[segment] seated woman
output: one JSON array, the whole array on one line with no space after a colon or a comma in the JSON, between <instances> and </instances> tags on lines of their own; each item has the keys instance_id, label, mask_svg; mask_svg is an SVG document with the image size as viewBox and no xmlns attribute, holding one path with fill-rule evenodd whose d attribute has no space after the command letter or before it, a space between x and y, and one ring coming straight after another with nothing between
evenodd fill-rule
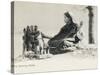
<instances>
[{"instance_id":1,"label":"seated woman","mask_svg":"<svg viewBox=\"0 0 100 75\"><path fill-rule=\"evenodd\" d=\"M60 32L51 39L49 40L48 44L49 44L49 46L52 48L53 47L53 48L56 48L56 51L54 51L54 49L53 50L51 50L51 53L52 53L52 51L53 51L53 54L56 54L56 52L58 52L60 51L59 48L61 45L64 45L62 43L64 43L64 40L66 40L66 39L70 39L70 43L71 41L76 42L76 39L77 39L77 43L79 40L77 36L74 35L77 33L78 30L78 27L76 23L73 22L73 20L70 14L69 14L69 12L64 13L64 22L66 23L65 24L61 29ZM75 37L74 36L75 36ZM74 39L73 38L74 38Z\"/></svg>"}]
</instances>

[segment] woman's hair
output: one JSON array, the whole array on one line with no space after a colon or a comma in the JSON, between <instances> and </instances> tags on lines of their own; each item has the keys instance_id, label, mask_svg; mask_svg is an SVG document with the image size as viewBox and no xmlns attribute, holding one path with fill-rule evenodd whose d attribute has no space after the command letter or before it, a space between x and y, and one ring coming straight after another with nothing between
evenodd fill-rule
<instances>
[{"instance_id":1,"label":"woman's hair","mask_svg":"<svg viewBox=\"0 0 100 75\"><path fill-rule=\"evenodd\" d=\"M71 15L70 16L69 12L65 12L64 15L69 18L72 23L73 23L73 21Z\"/></svg>"}]
</instances>

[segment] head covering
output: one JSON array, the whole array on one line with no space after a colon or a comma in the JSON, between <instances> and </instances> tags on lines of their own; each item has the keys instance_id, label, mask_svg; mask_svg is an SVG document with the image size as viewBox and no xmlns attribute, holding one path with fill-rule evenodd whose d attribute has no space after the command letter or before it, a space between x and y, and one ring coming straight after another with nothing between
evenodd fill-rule
<instances>
[{"instance_id":1,"label":"head covering","mask_svg":"<svg viewBox=\"0 0 100 75\"><path fill-rule=\"evenodd\" d=\"M65 12L64 15L69 18L72 23L73 21L71 15L70 16L69 12Z\"/></svg>"}]
</instances>

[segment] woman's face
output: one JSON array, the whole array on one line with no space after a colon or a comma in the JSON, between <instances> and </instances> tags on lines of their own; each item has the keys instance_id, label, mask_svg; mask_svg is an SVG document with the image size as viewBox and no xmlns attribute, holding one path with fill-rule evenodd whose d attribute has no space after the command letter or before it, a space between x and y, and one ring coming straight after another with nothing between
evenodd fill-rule
<instances>
[{"instance_id":1,"label":"woman's face","mask_svg":"<svg viewBox=\"0 0 100 75\"><path fill-rule=\"evenodd\" d=\"M68 17L64 15L64 22L67 23L69 22L69 18Z\"/></svg>"}]
</instances>

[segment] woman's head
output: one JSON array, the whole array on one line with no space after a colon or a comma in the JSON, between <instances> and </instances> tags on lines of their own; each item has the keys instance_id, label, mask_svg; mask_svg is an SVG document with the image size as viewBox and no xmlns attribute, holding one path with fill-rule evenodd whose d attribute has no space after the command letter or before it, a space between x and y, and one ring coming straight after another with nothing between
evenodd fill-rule
<instances>
[{"instance_id":1,"label":"woman's head","mask_svg":"<svg viewBox=\"0 0 100 75\"><path fill-rule=\"evenodd\" d=\"M71 14L70 16L69 12L65 12L64 15L64 22L68 24L69 23L73 22L72 19Z\"/></svg>"}]
</instances>

